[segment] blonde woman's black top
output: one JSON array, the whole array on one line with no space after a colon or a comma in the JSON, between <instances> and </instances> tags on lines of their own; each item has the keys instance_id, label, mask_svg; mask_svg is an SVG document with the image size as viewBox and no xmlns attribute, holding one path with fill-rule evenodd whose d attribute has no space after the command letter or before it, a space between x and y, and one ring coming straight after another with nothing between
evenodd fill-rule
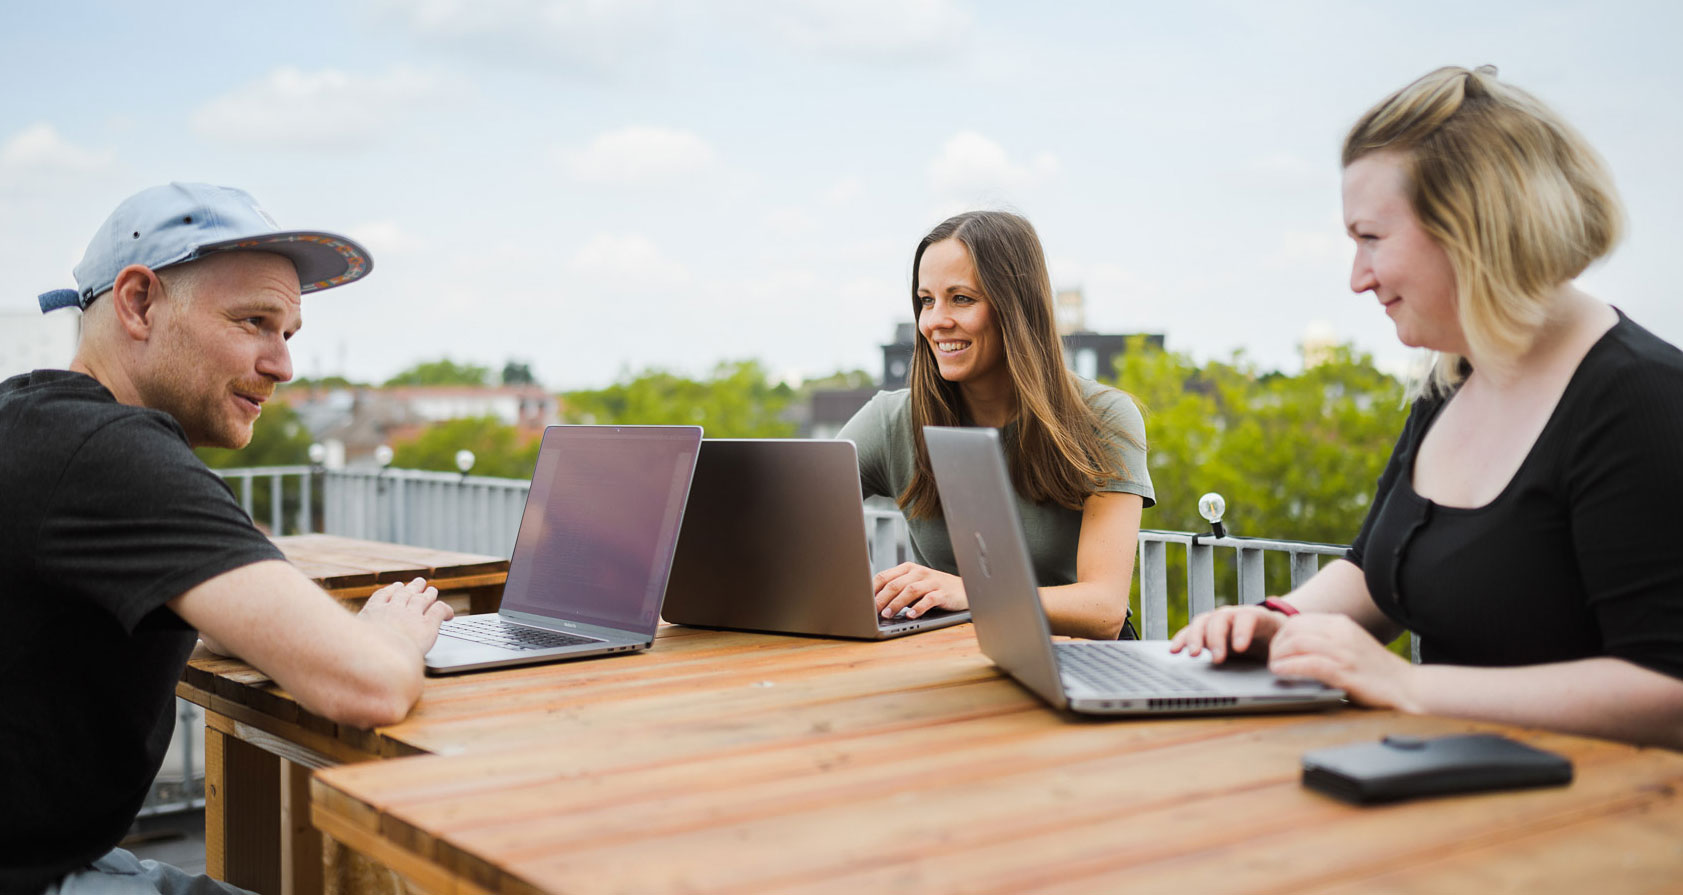
<instances>
[{"instance_id":1,"label":"blonde woman's black top","mask_svg":"<svg viewBox=\"0 0 1683 895\"><path fill-rule=\"evenodd\" d=\"M1446 400L1418 400L1382 476L1373 505L1347 557L1362 568L1376 606L1420 637L1422 661L1477 666L1517 666L1610 656L1683 679L1683 352L1619 314L1619 322L1596 343L1580 363L1546 425L1514 477L1493 501L1477 509L1442 507L1416 494L1411 483L1414 458L1424 436Z\"/></svg>"}]
</instances>

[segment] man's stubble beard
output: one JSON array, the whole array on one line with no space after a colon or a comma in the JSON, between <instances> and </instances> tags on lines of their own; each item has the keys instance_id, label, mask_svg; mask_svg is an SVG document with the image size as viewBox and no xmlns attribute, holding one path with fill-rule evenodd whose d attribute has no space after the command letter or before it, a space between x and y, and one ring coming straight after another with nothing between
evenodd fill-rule
<instances>
[{"instance_id":1,"label":"man's stubble beard","mask_svg":"<svg viewBox=\"0 0 1683 895\"><path fill-rule=\"evenodd\" d=\"M232 416L225 405L230 396L226 387L212 389L206 394L194 376L197 371L194 362L201 350L186 334L186 326L176 320L164 329L157 351L161 353L142 395L145 405L169 414L182 426L192 446L240 449L248 445L252 437L254 424L247 425Z\"/></svg>"}]
</instances>

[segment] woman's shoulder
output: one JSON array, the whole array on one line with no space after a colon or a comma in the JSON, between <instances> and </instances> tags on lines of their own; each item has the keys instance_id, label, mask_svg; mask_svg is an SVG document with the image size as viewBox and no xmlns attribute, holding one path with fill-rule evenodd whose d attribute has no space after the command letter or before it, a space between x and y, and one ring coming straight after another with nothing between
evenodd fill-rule
<instances>
[{"instance_id":1,"label":"woman's shoulder","mask_svg":"<svg viewBox=\"0 0 1683 895\"><path fill-rule=\"evenodd\" d=\"M867 402L855 415L855 419L866 419L889 423L910 417L910 388L903 388L894 390L881 390L871 397Z\"/></svg>"},{"instance_id":2,"label":"woman's shoulder","mask_svg":"<svg viewBox=\"0 0 1683 895\"><path fill-rule=\"evenodd\" d=\"M1638 324L1620 312L1618 321L1591 349L1582 362L1575 377L1578 383L1576 403L1606 411L1632 404L1652 408L1657 400L1660 406L1683 408L1683 351Z\"/></svg>"},{"instance_id":3,"label":"woman's shoulder","mask_svg":"<svg viewBox=\"0 0 1683 895\"><path fill-rule=\"evenodd\" d=\"M1144 437L1144 421L1142 412L1132 397L1120 389L1078 376L1073 376L1083 399L1105 425L1113 429L1119 429L1137 437Z\"/></svg>"},{"instance_id":4,"label":"woman's shoulder","mask_svg":"<svg viewBox=\"0 0 1683 895\"><path fill-rule=\"evenodd\" d=\"M908 389L878 391L846 423L838 436L858 442L875 442L884 438L898 427L909 425L910 414Z\"/></svg>"}]
</instances>

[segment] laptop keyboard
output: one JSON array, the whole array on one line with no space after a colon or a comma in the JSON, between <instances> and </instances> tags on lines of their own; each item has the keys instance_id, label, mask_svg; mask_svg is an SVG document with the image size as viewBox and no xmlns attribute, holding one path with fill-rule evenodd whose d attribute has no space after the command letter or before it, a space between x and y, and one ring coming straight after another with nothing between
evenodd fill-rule
<instances>
[{"instance_id":1,"label":"laptop keyboard","mask_svg":"<svg viewBox=\"0 0 1683 895\"><path fill-rule=\"evenodd\" d=\"M441 625L440 634L478 643L516 650L540 650L567 646L602 642L594 638L540 629L509 623L499 616L487 614L453 619Z\"/></svg>"},{"instance_id":2,"label":"laptop keyboard","mask_svg":"<svg viewBox=\"0 0 1683 895\"><path fill-rule=\"evenodd\" d=\"M1103 692L1172 693L1212 693L1217 692L1191 677L1163 668L1145 657L1133 652L1114 648L1105 643L1056 643L1055 652L1060 671L1090 688Z\"/></svg>"}]
</instances>

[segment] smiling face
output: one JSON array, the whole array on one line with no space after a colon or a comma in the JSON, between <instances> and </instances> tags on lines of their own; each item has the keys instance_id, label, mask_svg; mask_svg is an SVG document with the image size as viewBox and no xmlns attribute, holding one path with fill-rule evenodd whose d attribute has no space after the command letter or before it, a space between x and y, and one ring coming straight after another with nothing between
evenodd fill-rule
<instances>
[{"instance_id":1,"label":"smiling face","mask_svg":"<svg viewBox=\"0 0 1683 895\"><path fill-rule=\"evenodd\" d=\"M932 351L941 378L968 388L1009 385L1002 337L991 305L982 290L968 249L958 239L950 238L928 245L918 264L918 331Z\"/></svg>"},{"instance_id":2,"label":"smiling face","mask_svg":"<svg viewBox=\"0 0 1683 895\"><path fill-rule=\"evenodd\" d=\"M300 288L295 266L283 256L256 252L227 252L193 263L193 269L174 276L166 269L161 276L169 287L167 306L161 312L147 356L147 374L138 385L144 405L170 414L181 424L192 445L238 448L248 445L263 402L273 395L276 385L293 377L287 341L301 326Z\"/></svg>"},{"instance_id":3,"label":"smiling face","mask_svg":"<svg viewBox=\"0 0 1683 895\"><path fill-rule=\"evenodd\" d=\"M1406 345L1467 355L1467 344L1457 315L1456 276L1447 252L1422 228L1408 195L1408 175L1402 158L1395 153L1376 152L1357 159L1345 169L1343 181L1344 217L1348 233L1357 242L1350 287L1357 293L1372 292L1394 323L1399 340Z\"/></svg>"}]
</instances>

